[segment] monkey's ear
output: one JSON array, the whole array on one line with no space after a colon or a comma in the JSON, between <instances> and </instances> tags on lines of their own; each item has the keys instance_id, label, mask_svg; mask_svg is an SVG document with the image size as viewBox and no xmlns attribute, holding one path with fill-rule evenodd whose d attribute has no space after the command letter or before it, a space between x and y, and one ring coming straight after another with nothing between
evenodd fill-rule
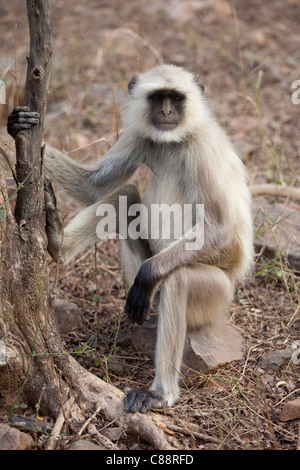
<instances>
[{"instance_id":1,"label":"monkey's ear","mask_svg":"<svg viewBox=\"0 0 300 470\"><path fill-rule=\"evenodd\" d=\"M128 88L130 95L132 95L132 91L135 86L137 83L138 79L138 75L136 74L134 74L134 75L131 79L128 84Z\"/></svg>"},{"instance_id":2,"label":"monkey's ear","mask_svg":"<svg viewBox=\"0 0 300 470\"><path fill-rule=\"evenodd\" d=\"M194 77L194 81L196 84L200 89L202 93L203 94L205 90L205 87L203 83L197 75L192 76Z\"/></svg>"}]
</instances>

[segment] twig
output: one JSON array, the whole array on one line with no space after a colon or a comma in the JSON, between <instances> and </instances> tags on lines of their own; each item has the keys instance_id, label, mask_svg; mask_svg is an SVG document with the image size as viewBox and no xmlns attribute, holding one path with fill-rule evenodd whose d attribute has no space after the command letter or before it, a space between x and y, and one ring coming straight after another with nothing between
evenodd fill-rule
<instances>
[{"instance_id":1,"label":"twig","mask_svg":"<svg viewBox=\"0 0 300 470\"><path fill-rule=\"evenodd\" d=\"M249 156L246 145L247 143L246 138L247 140L247 126L248 114L247 85L245 72L245 68L241 49L240 36L240 31L236 9L232 4L232 9L237 38L238 50L240 66L242 74L243 91L244 101L244 128L243 132L244 150L245 158L247 168L249 165Z\"/></svg>"},{"instance_id":2,"label":"twig","mask_svg":"<svg viewBox=\"0 0 300 470\"><path fill-rule=\"evenodd\" d=\"M100 138L96 140L84 145L69 151L68 153L70 154L79 150L83 149L100 142L102 141L107 142L110 146L110 140L106 138ZM115 132L112 136L114 137L116 134ZM122 133L124 130L123 128Z\"/></svg>"},{"instance_id":3,"label":"twig","mask_svg":"<svg viewBox=\"0 0 300 470\"><path fill-rule=\"evenodd\" d=\"M95 418L100 411L103 406L102 403L101 403L96 409L94 413L90 416L82 426L79 431L78 434L78 436L80 436L89 424L91 421L91 420Z\"/></svg>"},{"instance_id":4,"label":"twig","mask_svg":"<svg viewBox=\"0 0 300 470\"><path fill-rule=\"evenodd\" d=\"M119 447L115 444L106 436L100 433L96 428L94 424L89 424L88 429L89 433L97 439L101 445L103 445L106 449L115 450L119 450Z\"/></svg>"},{"instance_id":5,"label":"twig","mask_svg":"<svg viewBox=\"0 0 300 470\"><path fill-rule=\"evenodd\" d=\"M285 185L271 184L265 183L267 184L250 185L250 189L252 196L265 195L270 195L280 197L287 197L294 201L300 201L300 188L291 187Z\"/></svg>"},{"instance_id":6,"label":"twig","mask_svg":"<svg viewBox=\"0 0 300 470\"><path fill-rule=\"evenodd\" d=\"M274 404L274 408L278 406L288 399L289 399L291 395L300 391L300 388L298 388L292 391L287 395L281 399L281 400Z\"/></svg>"},{"instance_id":7,"label":"twig","mask_svg":"<svg viewBox=\"0 0 300 470\"><path fill-rule=\"evenodd\" d=\"M113 86L113 98L114 114L115 118L116 132L116 141L118 141L119 137L119 127L118 114L117 103L115 90L115 86Z\"/></svg>"},{"instance_id":8,"label":"twig","mask_svg":"<svg viewBox=\"0 0 300 470\"><path fill-rule=\"evenodd\" d=\"M275 450L279 450L282 448L281 447L277 441L275 436L275 432L271 416L269 405L267 401L265 390L265 389L262 385L262 396L265 408L267 418L266 422L273 440L273 445Z\"/></svg>"},{"instance_id":9,"label":"twig","mask_svg":"<svg viewBox=\"0 0 300 470\"><path fill-rule=\"evenodd\" d=\"M66 416L70 411L73 404L75 400L73 396L71 398L67 400L67 402L63 404L60 411L53 428L50 436L45 447L46 450L54 450L55 447L61 433L61 430L65 422Z\"/></svg>"},{"instance_id":10,"label":"twig","mask_svg":"<svg viewBox=\"0 0 300 470\"><path fill-rule=\"evenodd\" d=\"M169 429L176 432L190 437L191 436L198 439L208 442L219 444L219 439L204 433L202 433L193 429L194 430L190 429L190 425L183 427L177 425L169 424L169 423L165 426Z\"/></svg>"},{"instance_id":11,"label":"twig","mask_svg":"<svg viewBox=\"0 0 300 470\"><path fill-rule=\"evenodd\" d=\"M15 104L18 105L19 105L19 83L18 81L19 77L19 73L17 70L17 22L15 25L15 69L14 73L12 72L11 72L15 80L16 86L16 99Z\"/></svg>"},{"instance_id":12,"label":"twig","mask_svg":"<svg viewBox=\"0 0 300 470\"><path fill-rule=\"evenodd\" d=\"M18 184L18 182L16 174L6 153L2 148L1 146L0 148L0 152L1 154L4 158L9 167L16 184L17 186Z\"/></svg>"},{"instance_id":13,"label":"twig","mask_svg":"<svg viewBox=\"0 0 300 470\"><path fill-rule=\"evenodd\" d=\"M112 37L117 36L120 34L126 34L130 36L139 42L146 48L150 50L156 58L159 64L163 64L164 60L163 61L163 57L159 51L155 48L145 39L137 33L132 30L133 29L127 28L118 28L114 30L113 30L110 36Z\"/></svg>"}]
</instances>

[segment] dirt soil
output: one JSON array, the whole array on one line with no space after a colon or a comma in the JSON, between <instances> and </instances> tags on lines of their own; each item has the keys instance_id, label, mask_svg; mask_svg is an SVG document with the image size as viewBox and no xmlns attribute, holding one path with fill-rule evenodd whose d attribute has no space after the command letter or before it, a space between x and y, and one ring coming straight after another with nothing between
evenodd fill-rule
<instances>
[{"instance_id":1,"label":"dirt soil","mask_svg":"<svg viewBox=\"0 0 300 470\"><path fill-rule=\"evenodd\" d=\"M227 131L248 169L251 182L276 182L299 186L299 105L292 103L292 83L300 78L300 8L298 0L251 0L202 0L194 1L98 0L57 0L51 2L54 46L45 140L61 149L72 152L71 156L81 161L92 162L112 145L122 130L121 113L123 104L127 99L127 84L134 72L144 70L162 61L180 65L199 75L205 85L205 93L212 105L219 121ZM300 397L300 366L288 359L277 370L264 370L260 362L270 351L287 349L300 339L299 291L300 273L287 264L285 258L278 253L271 260L257 253L255 272L237 290L231 311L230 321L243 336L245 343L244 361L227 365L205 374L199 373L183 382L181 401L172 408L156 412L168 415L186 425L186 434L177 436L184 449L227 449L231 450L262 449L298 449L300 444L298 419L283 422L279 419L282 408L290 400ZM58 270L58 296L66 302L74 302L78 307L80 326L65 334L66 346L86 368L122 389L132 385L149 385L155 373L150 358L137 352L131 339L123 313L126 290L121 267L118 241L109 241L84 254L70 266ZM0 78L6 82L8 109L22 99L29 40L25 4L16 0L1 0ZM56 189L60 212L67 220L79 209ZM119 446L125 449L142 449L150 447L145 443L121 436ZM1 146L14 158L14 145L2 126L1 131ZM142 169L134 176L139 185L143 185L146 176ZM19 408L16 413L35 417L35 410ZM98 429L108 425L99 415L94 421ZM37 448L43 448L44 435L35 436ZM51 264L51 275L54 283L56 279L56 267ZM207 435L207 439L199 437L195 429ZM294 211L299 211L299 205L293 202ZM0 422L6 419L0 411ZM40 417L45 421L52 422L48 417Z\"/></svg>"}]
</instances>

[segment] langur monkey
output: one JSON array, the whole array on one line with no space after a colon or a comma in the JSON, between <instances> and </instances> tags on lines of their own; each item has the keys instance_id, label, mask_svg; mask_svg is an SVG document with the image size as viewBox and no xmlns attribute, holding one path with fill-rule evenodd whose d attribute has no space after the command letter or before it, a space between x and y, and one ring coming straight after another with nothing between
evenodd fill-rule
<instances>
[{"instance_id":1,"label":"langur monkey","mask_svg":"<svg viewBox=\"0 0 300 470\"><path fill-rule=\"evenodd\" d=\"M130 100L124 112L126 130L108 152L93 167L80 164L47 144L44 159L46 172L74 198L87 206L65 227L60 259L67 263L84 249L99 241L96 231L99 218L96 214L99 204L108 203L119 209L120 196L126 196L130 207L142 203L148 210L155 204L180 205L191 204L195 209L198 204L204 206L204 241L192 249L186 248L191 233L195 235L201 224L195 217L197 210L193 211L192 231L184 232L180 238L146 237L133 237L122 240L122 251L125 273L131 285L124 310L132 322L142 323L146 319L154 294L158 292L158 327L155 359L156 373L150 389L134 388L128 392L125 401L125 410L145 412L149 409L174 404L179 398L179 376L187 328L196 328L207 323L213 323L228 313L236 284L250 273L253 258L251 205L246 171L226 135L216 121L203 95L204 86L197 76L173 65L160 65L146 72L134 75L128 85ZM14 137L18 131L30 128L39 117L27 107L16 107L8 121L8 132ZM152 176L146 187L142 201L136 186L127 182L142 162L152 170ZM52 209L49 216L48 249L55 261L60 248L59 228ZM141 220L141 225L149 223L145 216ZM120 231L118 219L115 230Z\"/></svg>"}]
</instances>

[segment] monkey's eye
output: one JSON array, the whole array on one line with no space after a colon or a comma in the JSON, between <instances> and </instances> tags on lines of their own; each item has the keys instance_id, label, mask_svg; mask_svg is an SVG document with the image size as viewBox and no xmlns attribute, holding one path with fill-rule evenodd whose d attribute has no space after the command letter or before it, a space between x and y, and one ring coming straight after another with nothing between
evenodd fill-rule
<instances>
[{"instance_id":1,"label":"monkey's eye","mask_svg":"<svg viewBox=\"0 0 300 470\"><path fill-rule=\"evenodd\" d=\"M162 94L158 93L155 94L151 96L151 100L156 103L161 102L163 98Z\"/></svg>"},{"instance_id":2,"label":"monkey's eye","mask_svg":"<svg viewBox=\"0 0 300 470\"><path fill-rule=\"evenodd\" d=\"M183 96L181 94L177 94L177 93L173 95L172 98L173 102L178 103L182 102L183 100Z\"/></svg>"}]
</instances>

